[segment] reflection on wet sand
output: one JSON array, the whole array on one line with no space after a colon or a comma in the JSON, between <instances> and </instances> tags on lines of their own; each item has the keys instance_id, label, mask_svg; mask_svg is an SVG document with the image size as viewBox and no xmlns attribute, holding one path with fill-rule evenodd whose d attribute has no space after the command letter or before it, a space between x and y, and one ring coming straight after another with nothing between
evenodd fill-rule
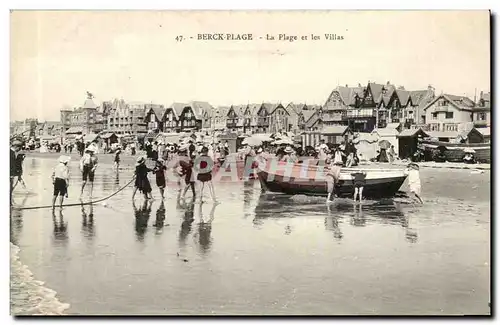
<instances>
[{"instance_id":1,"label":"reflection on wet sand","mask_svg":"<svg viewBox=\"0 0 500 325\"><path fill-rule=\"evenodd\" d=\"M165 223L166 215L166 210L164 201L162 200L156 212L156 217L155 222L152 226L156 227L156 234L160 234L163 232L163 228Z\"/></svg>"},{"instance_id":2,"label":"reflection on wet sand","mask_svg":"<svg viewBox=\"0 0 500 325\"><path fill-rule=\"evenodd\" d=\"M145 235L147 231L148 223L151 214L151 210L152 200L144 200L142 206L138 209L135 203L135 200L133 200L133 205L135 217L135 227L136 239L141 242L144 241Z\"/></svg>"},{"instance_id":3,"label":"reflection on wet sand","mask_svg":"<svg viewBox=\"0 0 500 325\"><path fill-rule=\"evenodd\" d=\"M64 220L63 211L62 209L54 210L56 209L52 210L53 228L53 236L55 243L61 243L65 245L67 243L68 237L67 230L68 222Z\"/></svg>"},{"instance_id":4,"label":"reflection on wet sand","mask_svg":"<svg viewBox=\"0 0 500 325\"><path fill-rule=\"evenodd\" d=\"M81 206L82 218L82 231L83 236L91 240L94 238L95 234L94 221L93 204L89 205L87 213L86 208L84 204L82 202Z\"/></svg>"},{"instance_id":5,"label":"reflection on wet sand","mask_svg":"<svg viewBox=\"0 0 500 325\"><path fill-rule=\"evenodd\" d=\"M409 227L409 221L410 217L404 214L401 204L390 199L375 201L368 201L360 203L355 203L351 200L347 199L340 199L333 203L326 205L323 199L311 197L302 198L298 201L292 197L283 195L262 195L259 199L256 209L255 217L253 221L254 227L260 228L266 219L287 218L304 218L327 214L328 215L325 219L325 229L333 232L335 238L341 239L343 234L340 228L341 220L345 217L349 218L349 224L356 227L364 227L368 225L377 223L397 225L403 227L405 230L407 240L413 243L417 242L417 235L416 230ZM290 234L292 229L285 228L285 234Z\"/></svg>"},{"instance_id":6,"label":"reflection on wet sand","mask_svg":"<svg viewBox=\"0 0 500 325\"><path fill-rule=\"evenodd\" d=\"M340 217L337 215L332 215L332 209L328 204L327 208L328 214L328 216L329 217L325 218L325 230L333 232L334 238L338 239L339 240L343 238L343 234L339 226L339 221Z\"/></svg>"},{"instance_id":7,"label":"reflection on wet sand","mask_svg":"<svg viewBox=\"0 0 500 325\"><path fill-rule=\"evenodd\" d=\"M11 208L10 219L10 239L13 244L18 245L19 236L22 231L23 225L23 210L18 209L14 208ZM15 196L13 199L13 205L17 207L24 207L29 196L28 194L25 194L21 203L17 204Z\"/></svg>"},{"instance_id":8,"label":"reflection on wet sand","mask_svg":"<svg viewBox=\"0 0 500 325\"><path fill-rule=\"evenodd\" d=\"M181 228L179 232L178 238L179 248L182 248L186 246L186 240L192 229L192 224L194 221L194 202L188 202L190 203L185 203L183 204L179 203L180 207L185 209L183 213Z\"/></svg>"},{"instance_id":9,"label":"reflection on wet sand","mask_svg":"<svg viewBox=\"0 0 500 325\"><path fill-rule=\"evenodd\" d=\"M198 227L198 231L195 237L197 237L197 243L199 253L203 255L207 254L210 250L212 242L211 234L212 228L212 223L215 217L215 210L218 205L213 203L207 216L203 213L204 204L207 208L209 206L203 203L202 203L197 206L197 215L198 213L197 219L199 220Z\"/></svg>"}]
</instances>

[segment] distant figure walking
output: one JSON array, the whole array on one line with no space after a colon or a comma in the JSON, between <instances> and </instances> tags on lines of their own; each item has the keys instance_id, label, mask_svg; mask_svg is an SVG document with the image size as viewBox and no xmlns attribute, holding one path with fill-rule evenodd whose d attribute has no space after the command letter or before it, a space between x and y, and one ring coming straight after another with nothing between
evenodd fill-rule
<instances>
[{"instance_id":1,"label":"distant figure walking","mask_svg":"<svg viewBox=\"0 0 500 325\"><path fill-rule=\"evenodd\" d=\"M117 148L115 152L114 163L114 167L117 172L118 172L120 163L120 157L121 151L118 147L118 150Z\"/></svg>"},{"instance_id":2,"label":"distant figure walking","mask_svg":"<svg viewBox=\"0 0 500 325\"><path fill-rule=\"evenodd\" d=\"M83 196L83 192L88 180L90 183L90 198L93 194L93 189L95 173L98 163L98 159L95 155L94 147L90 146L86 150L80 161L80 169L82 173L82 179L83 183L82 184L80 198Z\"/></svg>"},{"instance_id":3,"label":"distant figure walking","mask_svg":"<svg viewBox=\"0 0 500 325\"><path fill-rule=\"evenodd\" d=\"M153 170L149 168L145 165L146 159L145 157L138 157L136 164L135 175L136 179L135 180L135 184L132 198L133 200L138 189L143 194L146 200L151 199L152 195L151 194L152 190L147 174Z\"/></svg>"},{"instance_id":4,"label":"distant figure walking","mask_svg":"<svg viewBox=\"0 0 500 325\"><path fill-rule=\"evenodd\" d=\"M67 199L68 195L69 180L70 176L69 169L67 165L71 158L67 156L60 156L58 165L55 168L52 174L52 180L54 187L53 193L52 208L55 209L55 203L58 196L60 197L60 208L62 208L63 203L65 196Z\"/></svg>"}]
</instances>

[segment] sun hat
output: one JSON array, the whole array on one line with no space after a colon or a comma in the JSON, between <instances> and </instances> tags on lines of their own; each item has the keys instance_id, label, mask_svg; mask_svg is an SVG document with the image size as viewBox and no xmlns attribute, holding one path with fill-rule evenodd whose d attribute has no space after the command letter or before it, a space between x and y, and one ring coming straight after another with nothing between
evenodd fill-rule
<instances>
[{"instance_id":1,"label":"sun hat","mask_svg":"<svg viewBox=\"0 0 500 325\"><path fill-rule=\"evenodd\" d=\"M293 151L293 150L291 146L287 146L284 150L285 153L292 153Z\"/></svg>"},{"instance_id":2,"label":"sun hat","mask_svg":"<svg viewBox=\"0 0 500 325\"><path fill-rule=\"evenodd\" d=\"M188 150L188 148L186 144L181 144L178 149L179 152L183 152Z\"/></svg>"},{"instance_id":3,"label":"sun hat","mask_svg":"<svg viewBox=\"0 0 500 325\"><path fill-rule=\"evenodd\" d=\"M261 148L260 147L257 151L257 153L262 153L263 149Z\"/></svg>"},{"instance_id":4,"label":"sun hat","mask_svg":"<svg viewBox=\"0 0 500 325\"><path fill-rule=\"evenodd\" d=\"M142 164L146 161L145 157L141 156L142 157L138 157L136 161L136 166L138 166Z\"/></svg>"},{"instance_id":5,"label":"sun hat","mask_svg":"<svg viewBox=\"0 0 500 325\"><path fill-rule=\"evenodd\" d=\"M413 168L414 169L419 170L419 165L416 163L412 162L410 163L409 163L407 167L409 168Z\"/></svg>"},{"instance_id":6,"label":"sun hat","mask_svg":"<svg viewBox=\"0 0 500 325\"><path fill-rule=\"evenodd\" d=\"M22 142L18 140L14 140L12 144L12 146L16 146L20 147L22 146Z\"/></svg>"},{"instance_id":7,"label":"sun hat","mask_svg":"<svg viewBox=\"0 0 500 325\"><path fill-rule=\"evenodd\" d=\"M59 158L59 162L64 164L68 163L71 159L71 157L63 155L62 154Z\"/></svg>"}]
</instances>

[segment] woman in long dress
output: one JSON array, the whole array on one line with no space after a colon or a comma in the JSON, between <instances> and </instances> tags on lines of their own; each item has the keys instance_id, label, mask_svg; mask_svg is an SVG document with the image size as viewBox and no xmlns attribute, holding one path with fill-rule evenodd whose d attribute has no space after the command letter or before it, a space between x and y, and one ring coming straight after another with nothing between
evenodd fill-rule
<instances>
[{"instance_id":1,"label":"woman in long dress","mask_svg":"<svg viewBox=\"0 0 500 325\"><path fill-rule=\"evenodd\" d=\"M151 194L152 190L147 174L154 170L149 168L145 165L146 159L143 157L139 157L136 163L135 176L136 176L134 189L132 199L134 199L137 191L138 190L143 193L146 200L153 198Z\"/></svg>"}]
</instances>

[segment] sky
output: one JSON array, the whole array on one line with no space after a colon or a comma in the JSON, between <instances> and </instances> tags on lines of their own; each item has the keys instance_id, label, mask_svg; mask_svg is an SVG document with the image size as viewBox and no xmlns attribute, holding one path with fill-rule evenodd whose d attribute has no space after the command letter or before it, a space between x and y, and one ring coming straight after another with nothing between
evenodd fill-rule
<instances>
[{"instance_id":1,"label":"sky","mask_svg":"<svg viewBox=\"0 0 500 325\"><path fill-rule=\"evenodd\" d=\"M422 90L430 84L439 92L474 97L475 90L490 91L490 31L488 11L286 11L221 12L117 11L13 11L11 15L10 120L18 120L30 117L51 121L58 120L60 108L82 106L88 90L93 93L97 103L115 98L167 105L194 100L208 101L212 106L267 102L324 104L331 91L338 85L365 85L368 81L401 85L408 90ZM200 33L253 34L253 41L196 40ZM297 41L277 40L279 33L298 37ZM344 36L342 40L325 40L326 33ZM266 34L275 36L276 40L266 40ZM319 36L320 40L311 40L311 34ZM176 36L183 36L183 42L176 41Z\"/></svg>"}]
</instances>

